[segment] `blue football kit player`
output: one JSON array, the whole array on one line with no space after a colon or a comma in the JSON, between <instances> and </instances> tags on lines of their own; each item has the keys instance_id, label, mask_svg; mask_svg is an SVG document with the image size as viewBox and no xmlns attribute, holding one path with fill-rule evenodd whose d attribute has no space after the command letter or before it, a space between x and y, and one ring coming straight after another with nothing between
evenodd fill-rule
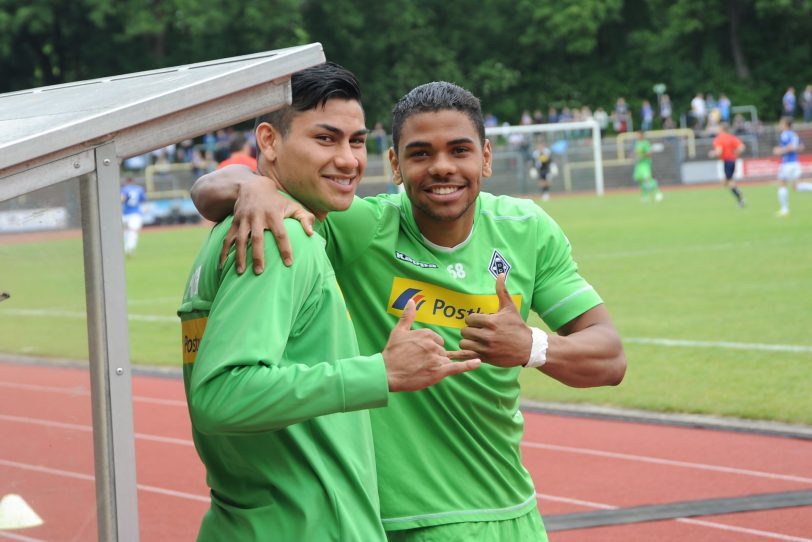
<instances>
[{"instance_id":1,"label":"blue football kit player","mask_svg":"<svg viewBox=\"0 0 812 542\"><path fill-rule=\"evenodd\" d=\"M137 245L139 232L143 225L143 220L141 208L141 204L146 200L146 194L144 188L134 183L133 178L128 178L125 185L121 189L122 212L124 231L124 244L125 254L129 256L133 254Z\"/></svg>"}]
</instances>

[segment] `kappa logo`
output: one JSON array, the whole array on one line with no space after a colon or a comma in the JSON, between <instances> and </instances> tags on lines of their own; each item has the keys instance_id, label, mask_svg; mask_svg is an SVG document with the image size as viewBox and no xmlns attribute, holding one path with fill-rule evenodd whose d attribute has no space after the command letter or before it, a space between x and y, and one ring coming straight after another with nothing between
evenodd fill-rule
<instances>
[{"instance_id":1,"label":"kappa logo","mask_svg":"<svg viewBox=\"0 0 812 542\"><path fill-rule=\"evenodd\" d=\"M492 275L496 278L500 274L504 274L506 279L509 272L512 267L506 259L496 250L494 250L491 261L489 265L489 270Z\"/></svg>"},{"instance_id":2,"label":"kappa logo","mask_svg":"<svg viewBox=\"0 0 812 542\"><path fill-rule=\"evenodd\" d=\"M407 262L418 267L426 269L435 269L439 267L436 264L418 261L403 253L399 251L395 251L395 255L396 259Z\"/></svg>"}]
</instances>

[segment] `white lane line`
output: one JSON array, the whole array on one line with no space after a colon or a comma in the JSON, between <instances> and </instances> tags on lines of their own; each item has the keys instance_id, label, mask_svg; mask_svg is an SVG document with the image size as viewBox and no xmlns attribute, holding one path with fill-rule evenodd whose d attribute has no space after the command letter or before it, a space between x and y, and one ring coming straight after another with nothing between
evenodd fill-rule
<instances>
[{"instance_id":1,"label":"white lane line","mask_svg":"<svg viewBox=\"0 0 812 542\"><path fill-rule=\"evenodd\" d=\"M586 501L570 498L539 493L537 491L536 498L541 499L587 507L588 508L593 508L605 510L617 510L619 507L601 503L597 503L592 501Z\"/></svg>"},{"instance_id":2,"label":"white lane line","mask_svg":"<svg viewBox=\"0 0 812 542\"><path fill-rule=\"evenodd\" d=\"M4 421L32 425L37 425L52 428L92 433L93 429L92 426L79 424L60 422L20 416L6 415L0 415L0 421ZM195 443L190 439L185 439L138 433L134 433L135 438L142 440L193 447Z\"/></svg>"},{"instance_id":3,"label":"white lane line","mask_svg":"<svg viewBox=\"0 0 812 542\"><path fill-rule=\"evenodd\" d=\"M0 388L39 392L56 393L73 396L89 396L91 392L83 385L79 385L71 387L48 386L40 385L5 382L0 381ZM140 396L135 395L132 400L139 402L169 406L176 406L186 408L187 404L185 400L165 399Z\"/></svg>"},{"instance_id":4,"label":"white lane line","mask_svg":"<svg viewBox=\"0 0 812 542\"><path fill-rule=\"evenodd\" d=\"M0 530L0 538L4 538L12 540L15 540L23 542L48 542L44 540L21 535L12 533L7 531Z\"/></svg>"},{"instance_id":5,"label":"white lane line","mask_svg":"<svg viewBox=\"0 0 812 542\"><path fill-rule=\"evenodd\" d=\"M799 537L768 531L758 530L709 521L690 518L676 518L672 521L728 531L736 532L761 537L792 542L812 542L812 539ZM606 504L563 497L546 494L536 493L536 497L539 499L578 505L590 508L605 510L617 510L621 507ZM636 525L634 524L626 524L625 526ZM669 520L656 520L659 521L671 521Z\"/></svg>"},{"instance_id":6,"label":"white lane line","mask_svg":"<svg viewBox=\"0 0 812 542\"><path fill-rule=\"evenodd\" d=\"M788 475L701 463L681 461L631 454L627 454L577 447L571 447L527 441L522 441L521 446L528 448L540 449L625 460L686 468L777 480L812 484L812 478ZM35 418L7 415L0 415L0 419L5 421L87 432L92 432L92 426L44 420ZM193 440L137 433L135 437L143 440L194 447Z\"/></svg>"},{"instance_id":7,"label":"white lane line","mask_svg":"<svg viewBox=\"0 0 812 542\"><path fill-rule=\"evenodd\" d=\"M87 474L42 466L0 459L0 466L35 472L55 476L81 480L95 482L95 476ZM204 496L143 484L137 484L137 490L149 493L155 493L193 501L210 503L209 495Z\"/></svg>"},{"instance_id":8,"label":"white lane line","mask_svg":"<svg viewBox=\"0 0 812 542\"><path fill-rule=\"evenodd\" d=\"M56 393L73 396L89 396L90 393L86 386L80 384L72 387L52 386L7 382L0 381L0 388L15 389L19 390L39 392Z\"/></svg>"},{"instance_id":9,"label":"white lane line","mask_svg":"<svg viewBox=\"0 0 812 542\"><path fill-rule=\"evenodd\" d=\"M812 478L790 475L786 475L760 471L700 463L672 460L640 455L609 452L600 450L523 441L521 445L523 447L594 456L671 466L740 475L807 484L812 484Z\"/></svg>"},{"instance_id":10,"label":"white lane line","mask_svg":"<svg viewBox=\"0 0 812 542\"><path fill-rule=\"evenodd\" d=\"M812 353L812 346L804 345L775 344L755 343L744 343L724 341L705 341L657 338L623 338L623 342L635 344L644 344L671 347L713 348L771 351Z\"/></svg>"},{"instance_id":11,"label":"white lane line","mask_svg":"<svg viewBox=\"0 0 812 542\"><path fill-rule=\"evenodd\" d=\"M679 518L674 521L700 526L708 527L722 530L736 532L756 536L790 542L812 542L812 539L808 538L799 537L768 531L759 530L735 526L714 522L689 518Z\"/></svg>"},{"instance_id":12,"label":"white lane line","mask_svg":"<svg viewBox=\"0 0 812 542\"><path fill-rule=\"evenodd\" d=\"M210 503L210 497L207 495L203 496L159 487L142 484L137 485L138 490L147 492L160 494L208 504Z\"/></svg>"}]
</instances>

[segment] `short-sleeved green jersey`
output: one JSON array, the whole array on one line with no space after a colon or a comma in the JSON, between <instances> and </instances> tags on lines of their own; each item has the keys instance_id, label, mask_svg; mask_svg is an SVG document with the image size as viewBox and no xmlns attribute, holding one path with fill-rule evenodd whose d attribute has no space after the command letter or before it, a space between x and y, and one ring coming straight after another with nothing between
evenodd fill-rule
<instances>
[{"instance_id":1,"label":"short-sleeved green jersey","mask_svg":"<svg viewBox=\"0 0 812 542\"><path fill-rule=\"evenodd\" d=\"M383 540L369 413L365 409L387 404L388 386L382 355L359 356L353 327L320 236L307 237L297 222L287 226L297 259L291 268L283 266L271 237L265 240L267 268L261 276L235 274L233 249L223 269L218 268L218 254L232 218L216 226L195 261L179 313L182 320L184 377L196 448L207 470L207 480L211 490L211 506L202 523L199 541L250 540L343 541L354 540Z\"/></svg>"},{"instance_id":2,"label":"short-sleeved green jersey","mask_svg":"<svg viewBox=\"0 0 812 542\"><path fill-rule=\"evenodd\" d=\"M414 328L428 327L442 335L447 349L457 349L465 316L473 312L492 313L499 308L494 286L496 275L506 273L508 288L525 320L532 308L554 330L602 302L595 291L577 272L568 241L556 223L532 201L482 193L477 200L473 230L467 241L451 249L436 246L424 239L414 221L409 199L403 194L355 200L347 212L331 213L322 226L330 257L350 311L362 353L379 352L409 299L413 299L417 308ZM519 368L506 369L484 364L477 370L449 378L423 391L393 394L388 408L371 411L384 528L391 531L466 521L489 521L520 517L537 505L533 483L521 460L519 444L523 431L523 419L519 409Z\"/></svg>"},{"instance_id":3,"label":"short-sleeved green jersey","mask_svg":"<svg viewBox=\"0 0 812 542\"><path fill-rule=\"evenodd\" d=\"M635 143L635 151L637 158L638 162L651 162L650 154L652 149L650 141L645 139L639 140Z\"/></svg>"},{"instance_id":4,"label":"short-sleeved green jersey","mask_svg":"<svg viewBox=\"0 0 812 542\"><path fill-rule=\"evenodd\" d=\"M650 141L643 139L645 140L638 140L635 145L635 153L637 157L637 161L634 168L633 177L636 181L641 182L646 181L652 177L651 145Z\"/></svg>"}]
</instances>

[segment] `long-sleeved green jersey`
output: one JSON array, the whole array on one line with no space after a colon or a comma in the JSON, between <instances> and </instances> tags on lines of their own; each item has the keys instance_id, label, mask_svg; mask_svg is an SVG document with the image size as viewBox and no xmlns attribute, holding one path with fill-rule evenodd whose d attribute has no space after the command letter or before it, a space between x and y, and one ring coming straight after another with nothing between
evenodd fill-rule
<instances>
[{"instance_id":1,"label":"long-sleeved green jersey","mask_svg":"<svg viewBox=\"0 0 812 542\"><path fill-rule=\"evenodd\" d=\"M355 334L320 236L306 237L297 221L289 225L289 235L297 257L292 267L284 267L271 237L265 240L267 268L261 276L235 274L233 250L223 268L218 268L219 250L232 218L215 226L193 265L180 311L183 331L184 377L196 449L205 465L211 493L211 507L204 518L198 538L204 541L275 540L297 542L383 540L369 413L363 409L385 405L388 399L387 377L381 354L359 356Z\"/></svg>"}]
</instances>

